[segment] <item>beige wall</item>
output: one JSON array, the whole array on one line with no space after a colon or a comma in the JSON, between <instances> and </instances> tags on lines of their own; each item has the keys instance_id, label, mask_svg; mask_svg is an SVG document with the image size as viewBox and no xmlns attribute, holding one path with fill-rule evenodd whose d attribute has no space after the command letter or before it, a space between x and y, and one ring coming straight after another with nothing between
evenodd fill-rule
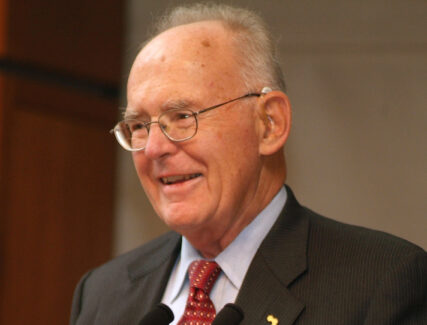
<instances>
[{"instance_id":1,"label":"beige wall","mask_svg":"<svg viewBox=\"0 0 427 325\"><path fill-rule=\"evenodd\" d=\"M303 204L331 218L393 233L427 248L427 197L427 153L426 146L427 104L427 2L423 0L363 1L301 1L232 1L260 11L279 38L278 45L290 97L293 104L293 130L286 149L289 173L288 181ZM141 189L128 154L120 150L117 195L115 254L126 251L166 230L152 210ZM128 21L127 63L128 67L146 33L147 26L156 14L162 11L170 1L153 1L129 0Z\"/></svg>"}]
</instances>

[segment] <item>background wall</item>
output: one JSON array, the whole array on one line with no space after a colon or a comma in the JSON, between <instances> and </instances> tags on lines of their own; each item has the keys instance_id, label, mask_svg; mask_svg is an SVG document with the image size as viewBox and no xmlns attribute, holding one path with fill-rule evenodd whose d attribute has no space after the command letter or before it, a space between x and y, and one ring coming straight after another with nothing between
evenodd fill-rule
<instances>
[{"instance_id":1,"label":"background wall","mask_svg":"<svg viewBox=\"0 0 427 325\"><path fill-rule=\"evenodd\" d=\"M0 0L0 324L34 324L67 324L74 288L84 273L111 258L114 191L114 179L116 144L114 139L108 132L116 120L120 89L121 62L124 8L123 2L112 0L97 2L82 0L30 0L24 1Z\"/></svg>"},{"instance_id":2,"label":"background wall","mask_svg":"<svg viewBox=\"0 0 427 325\"><path fill-rule=\"evenodd\" d=\"M402 1L398 0L345 1L335 0L311 1L261 1L231 1L227 2L256 10L263 16L277 36L277 44L293 108L293 129L286 148L289 176L288 181L303 204L331 218L393 233L427 248L426 192L427 182L427 152L426 148L427 102L427 2L423 0ZM114 254L122 253L156 236L166 230L154 213L141 188L128 153L119 149L119 168L117 173L115 237ZM169 5L183 2L158 0L154 2L128 0L128 27L125 66L129 67L147 33L147 26Z\"/></svg>"}]
</instances>

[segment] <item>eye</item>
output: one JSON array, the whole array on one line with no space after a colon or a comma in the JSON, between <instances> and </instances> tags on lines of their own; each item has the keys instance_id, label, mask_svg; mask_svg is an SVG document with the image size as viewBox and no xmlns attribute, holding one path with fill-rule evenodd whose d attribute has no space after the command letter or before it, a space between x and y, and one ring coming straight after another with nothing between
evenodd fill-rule
<instances>
[{"instance_id":1,"label":"eye","mask_svg":"<svg viewBox=\"0 0 427 325\"><path fill-rule=\"evenodd\" d=\"M192 117L192 114L186 112L182 113L182 112L178 114L178 119L186 119Z\"/></svg>"},{"instance_id":2,"label":"eye","mask_svg":"<svg viewBox=\"0 0 427 325\"><path fill-rule=\"evenodd\" d=\"M183 111L177 111L169 114L168 118L171 122L175 122L180 120L184 120L192 117L192 113L191 112Z\"/></svg>"},{"instance_id":3,"label":"eye","mask_svg":"<svg viewBox=\"0 0 427 325\"><path fill-rule=\"evenodd\" d=\"M181 110L183 111L176 111L169 114L169 119L168 124L170 124L172 128L173 127L186 128L191 127L194 123L195 122L194 115L191 111Z\"/></svg>"},{"instance_id":4,"label":"eye","mask_svg":"<svg viewBox=\"0 0 427 325\"><path fill-rule=\"evenodd\" d=\"M173 112L170 112L168 115L168 120L172 122L180 121L181 120L185 120L191 118L193 115L194 114L190 111L177 111Z\"/></svg>"},{"instance_id":5,"label":"eye","mask_svg":"<svg viewBox=\"0 0 427 325\"><path fill-rule=\"evenodd\" d=\"M145 129L145 123L144 123L140 121L135 120L131 120L126 122L128 128L131 133L133 133L142 129Z\"/></svg>"}]
</instances>

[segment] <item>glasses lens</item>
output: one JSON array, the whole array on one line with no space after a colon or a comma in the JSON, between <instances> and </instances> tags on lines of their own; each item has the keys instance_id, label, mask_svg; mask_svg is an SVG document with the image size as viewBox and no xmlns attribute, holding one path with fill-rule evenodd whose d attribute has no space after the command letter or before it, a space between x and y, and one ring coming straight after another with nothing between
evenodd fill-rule
<instances>
[{"instance_id":1,"label":"glasses lens","mask_svg":"<svg viewBox=\"0 0 427 325\"><path fill-rule=\"evenodd\" d=\"M140 150L144 148L146 144L148 136L148 132L143 122L136 120L129 119L121 122L115 127L114 132L116 137L118 141L126 150L133 151Z\"/></svg>"},{"instance_id":2,"label":"glasses lens","mask_svg":"<svg viewBox=\"0 0 427 325\"><path fill-rule=\"evenodd\" d=\"M175 109L164 112L159 118L159 124L165 134L172 140L177 141L181 141L186 140L194 136L197 130L197 120L195 116L195 113L190 110L182 109Z\"/></svg>"}]
</instances>

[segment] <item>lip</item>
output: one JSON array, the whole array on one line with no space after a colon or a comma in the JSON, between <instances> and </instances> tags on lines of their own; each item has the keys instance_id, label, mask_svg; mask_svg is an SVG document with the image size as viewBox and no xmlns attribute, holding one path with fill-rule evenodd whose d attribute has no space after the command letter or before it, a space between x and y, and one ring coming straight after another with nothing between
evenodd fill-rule
<instances>
[{"instance_id":1,"label":"lip","mask_svg":"<svg viewBox=\"0 0 427 325\"><path fill-rule=\"evenodd\" d=\"M169 195L174 194L187 194L200 182L204 175L200 173L177 173L175 174L168 174L162 175L158 177L158 181L164 193ZM199 175L196 177L170 184L163 183L162 178L173 177L183 175L195 175L195 174Z\"/></svg>"},{"instance_id":2,"label":"lip","mask_svg":"<svg viewBox=\"0 0 427 325\"><path fill-rule=\"evenodd\" d=\"M159 181L164 185L174 185L179 183L188 181L190 180L201 176L201 173L183 173L181 174L177 174L159 177Z\"/></svg>"}]
</instances>

